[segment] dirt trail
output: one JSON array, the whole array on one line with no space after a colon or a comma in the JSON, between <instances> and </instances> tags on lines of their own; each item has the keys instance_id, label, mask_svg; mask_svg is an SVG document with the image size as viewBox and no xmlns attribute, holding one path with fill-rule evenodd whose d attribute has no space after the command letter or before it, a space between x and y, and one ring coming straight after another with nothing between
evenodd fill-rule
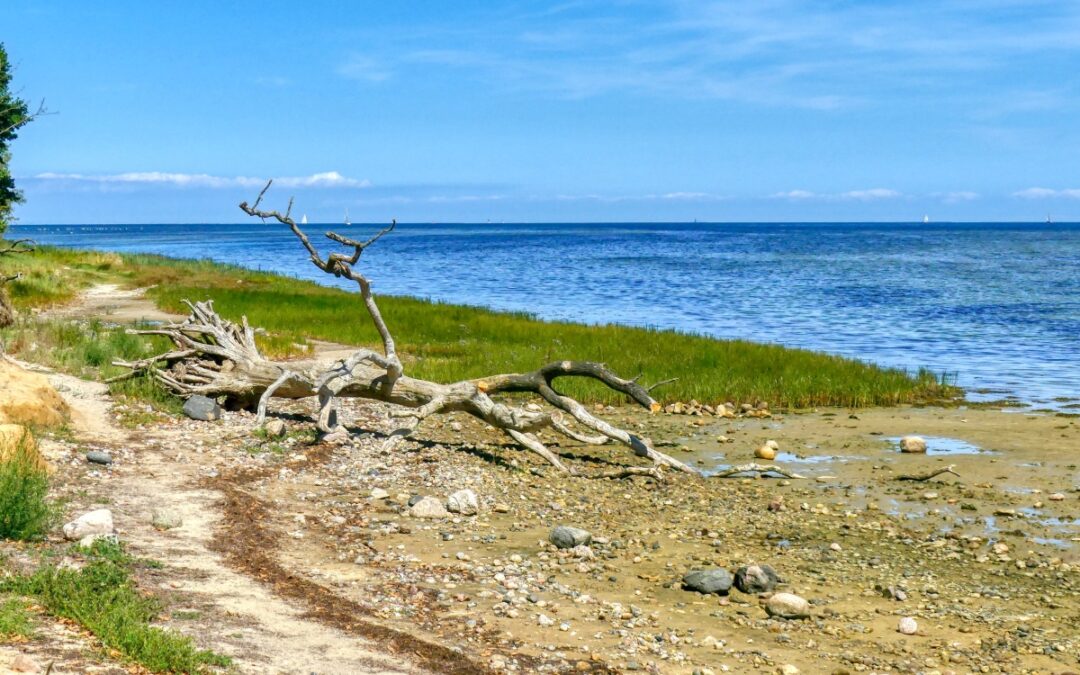
<instances>
[{"instance_id":1,"label":"dirt trail","mask_svg":"<svg viewBox=\"0 0 1080 675\"><path fill-rule=\"evenodd\" d=\"M102 491L114 516L120 536L134 555L160 561L165 569L154 575L166 597L172 596L171 611L195 619L169 625L195 637L201 646L231 656L237 673L403 674L424 672L389 654L378 645L305 618L302 611L274 595L256 581L230 569L209 545L221 520L219 492L197 487L209 470L192 456L202 445L202 441L167 425L155 425L152 429L134 433L114 425L105 386L56 373L47 374L72 410L72 428L79 443L109 449L119 460L109 472L92 472L78 480L92 493ZM167 531L156 531L150 523L156 509L167 509L180 516L183 525ZM45 440L42 449L54 461L70 457L70 452ZM53 672L82 672L67 668L61 655Z\"/></svg>"}]
</instances>

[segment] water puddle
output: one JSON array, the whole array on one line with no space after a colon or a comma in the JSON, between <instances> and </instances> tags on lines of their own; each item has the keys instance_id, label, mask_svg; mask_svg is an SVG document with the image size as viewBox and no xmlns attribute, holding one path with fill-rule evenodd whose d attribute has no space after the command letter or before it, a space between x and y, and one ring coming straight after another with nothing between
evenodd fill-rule
<instances>
[{"instance_id":1,"label":"water puddle","mask_svg":"<svg viewBox=\"0 0 1080 675\"><path fill-rule=\"evenodd\" d=\"M781 451L776 454L775 462L802 463L811 464L836 461L841 462L856 459L853 457L848 457L821 455L804 456L785 451Z\"/></svg>"},{"instance_id":2,"label":"water puddle","mask_svg":"<svg viewBox=\"0 0 1080 675\"><path fill-rule=\"evenodd\" d=\"M997 454L992 451L980 447L964 440L946 437L924 436L927 446L927 454L935 456L969 455L974 454ZM901 437L887 437L886 439L898 452Z\"/></svg>"}]
</instances>

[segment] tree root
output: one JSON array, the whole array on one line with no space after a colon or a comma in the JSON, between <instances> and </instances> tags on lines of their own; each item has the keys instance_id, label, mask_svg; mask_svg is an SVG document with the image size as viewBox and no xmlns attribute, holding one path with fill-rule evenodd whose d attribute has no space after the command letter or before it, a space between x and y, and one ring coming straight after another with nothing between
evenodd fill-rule
<instances>
[{"instance_id":1,"label":"tree root","mask_svg":"<svg viewBox=\"0 0 1080 675\"><path fill-rule=\"evenodd\" d=\"M955 470L955 463L939 469L923 474L905 474L896 476L893 480L904 481L915 481L920 482L927 481L939 475L946 474L951 474L958 477L960 476Z\"/></svg>"}]
</instances>

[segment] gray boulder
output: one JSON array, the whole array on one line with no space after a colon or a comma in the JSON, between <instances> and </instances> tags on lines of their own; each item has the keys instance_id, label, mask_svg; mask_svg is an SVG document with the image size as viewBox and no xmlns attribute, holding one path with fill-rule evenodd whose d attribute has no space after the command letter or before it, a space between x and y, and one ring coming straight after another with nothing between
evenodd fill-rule
<instances>
[{"instance_id":1,"label":"gray boulder","mask_svg":"<svg viewBox=\"0 0 1080 675\"><path fill-rule=\"evenodd\" d=\"M578 546L591 544L592 536L588 531L579 528L567 526L559 526L553 529L548 540L558 548L563 549L571 549Z\"/></svg>"},{"instance_id":2,"label":"gray boulder","mask_svg":"<svg viewBox=\"0 0 1080 675\"><path fill-rule=\"evenodd\" d=\"M112 464L113 460L110 454L100 451L88 451L85 456L87 461L91 463L108 466Z\"/></svg>"},{"instance_id":3,"label":"gray boulder","mask_svg":"<svg viewBox=\"0 0 1080 675\"><path fill-rule=\"evenodd\" d=\"M440 500L430 496L425 496L411 506L409 511L412 516L416 518L444 518L448 516L448 512Z\"/></svg>"},{"instance_id":4,"label":"gray boulder","mask_svg":"<svg viewBox=\"0 0 1080 675\"><path fill-rule=\"evenodd\" d=\"M204 421L215 421L221 418L222 414L221 407L213 399L200 395L192 395L185 403L183 407L183 411L185 415L192 419Z\"/></svg>"},{"instance_id":5,"label":"gray boulder","mask_svg":"<svg viewBox=\"0 0 1080 675\"><path fill-rule=\"evenodd\" d=\"M747 566L743 566L737 569L734 576L734 585L739 591L749 594L772 592L781 580L777 574L771 566L753 564Z\"/></svg>"},{"instance_id":6,"label":"gray boulder","mask_svg":"<svg viewBox=\"0 0 1080 675\"><path fill-rule=\"evenodd\" d=\"M692 571L683 577L683 589L701 593L727 595L733 583L732 577L728 570L720 568Z\"/></svg>"}]
</instances>

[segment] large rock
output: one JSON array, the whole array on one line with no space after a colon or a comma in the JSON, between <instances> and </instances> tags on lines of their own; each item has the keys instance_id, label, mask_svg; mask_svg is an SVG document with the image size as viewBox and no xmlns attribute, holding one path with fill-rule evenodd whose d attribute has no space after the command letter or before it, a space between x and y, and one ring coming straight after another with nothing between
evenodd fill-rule
<instances>
[{"instance_id":1,"label":"large rock","mask_svg":"<svg viewBox=\"0 0 1080 675\"><path fill-rule=\"evenodd\" d=\"M444 518L448 516L448 512L440 500L430 496L424 496L410 507L410 513L413 517L420 518Z\"/></svg>"},{"instance_id":2,"label":"large rock","mask_svg":"<svg viewBox=\"0 0 1080 675\"><path fill-rule=\"evenodd\" d=\"M552 530L549 536L549 541L558 548L563 549L571 549L578 546L591 544L592 536L588 531L579 528L567 526L558 526Z\"/></svg>"},{"instance_id":3,"label":"large rock","mask_svg":"<svg viewBox=\"0 0 1080 675\"><path fill-rule=\"evenodd\" d=\"M189 418L204 421L214 421L220 419L222 411L216 401L207 397L200 395L193 395L187 399L183 407L183 411Z\"/></svg>"},{"instance_id":4,"label":"large rock","mask_svg":"<svg viewBox=\"0 0 1080 675\"><path fill-rule=\"evenodd\" d=\"M721 568L692 571L683 577L683 589L701 593L727 595L733 583L732 575L725 569Z\"/></svg>"},{"instance_id":5,"label":"large rock","mask_svg":"<svg viewBox=\"0 0 1080 675\"><path fill-rule=\"evenodd\" d=\"M479 504L477 496L471 489L464 489L451 494L448 499L446 505L446 509L452 513L456 513L469 516L478 514L479 508Z\"/></svg>"},{"instance_id":6,"label":"large rock","mask_svg":"<svg viewBox=\"0 0 1080 675\"><path fill-rule=\"evenodd\" d=\"M925 440L918 436L905 436L901 438L899 445L902 453L927 453L927 444Z\"/></svg>"},{"instance_id":7,"label":"large rock","mask_svg":"<svg viewBox=\"0 0 1080 675\"><path fill-rule=\"evenodd\" d=\"M7 423L37 426L52 426L61 424L67 419L68 408L44 375L26 370L0 356L0 423Z\"/></svg>"},{"instance_id":8,"label":"large rock","mask_svg":"<svg viewBox=\"0 0 1080 675\"><path fill-rule=\"evenodd\" d=\"M768 616L790 620L810 618L811 610L809 601L797 595L789 593L775 593L766 602L765 608Z\"/></svg>"},{"instance_id":9,"label":"large rock","mask_svg":"<svg viewBox=\"0 0 1080 675\"><path fill-rule=\"evenodd\" d=\"M50 468L41 454L32 433L24 426L16 424L0 424L0 463L11 460L17 452L23 452L27 454L33 465L42 470L46 470Z\"/></svg>"},{"instance_id":10,"label":"large rock","mask_svg":"<svg viewBox=\"0 0 1080 675\"><path fill-rule=\"evenodd\" d=\"M87 537L92 537L109 535L114 533L114 525L111 511L107 509L99 509L87 513L64 525L63 530L65 538L71 541L82 540Z\"/></svg>"},{"instance_id":11,"label":"large rock","mask_svg":"<svg viewBox=\"0 0 1080 675\"><path fill-rule=\"evenodd\" d=\"M749 594L772 592L780 581L779 577L771 566L753 564L738 568L734 576L734 585L739 591Z\"/></svg>"}]
</instances>

